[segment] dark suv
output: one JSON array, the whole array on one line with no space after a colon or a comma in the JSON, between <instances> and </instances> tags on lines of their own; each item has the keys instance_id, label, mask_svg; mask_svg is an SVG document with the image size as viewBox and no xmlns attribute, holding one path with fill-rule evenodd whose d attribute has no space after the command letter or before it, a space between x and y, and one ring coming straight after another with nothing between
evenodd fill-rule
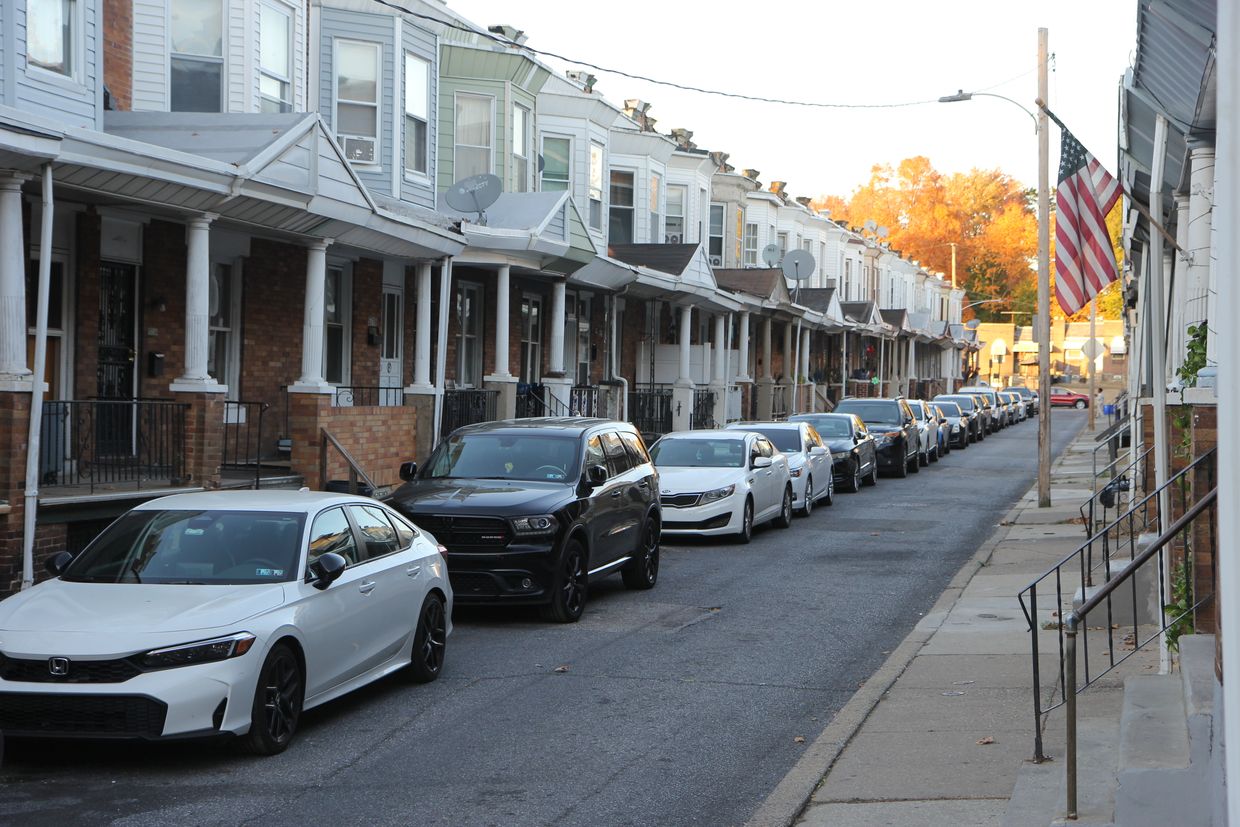
<instances>
[{"instance_id":1,"label":"dark suv","mask_svg":"<svg viewBox=\"0 0 1240 827\"><path fill-rule=\"evenodd\" d=\"M589 581L620 570L626 587L647 590L656 584L659 563L660 521L658 478L639 433L630 424L590 418L535 418L476 424L459 428L438 446L422 469L410 462L401 466L403 484L387 503L430 533L445 547L449 574L457 605L488 603L540 605L546 619L574 622L583 614Z\"/></svg>"},{"instance_id":2,"label":"dark suv","mask_svg":"<svg viewBox=\"0 0 1240 827\"><path fill-rule=\"evenodd\" d=\"M874 438L880 469L893 472L896 476L905 477L911 471L915 473L919 471L920 438L911 408L905 398L844 398L834 408L834 413L851 413L860 417Z\"/></svg>"}]
</instances>

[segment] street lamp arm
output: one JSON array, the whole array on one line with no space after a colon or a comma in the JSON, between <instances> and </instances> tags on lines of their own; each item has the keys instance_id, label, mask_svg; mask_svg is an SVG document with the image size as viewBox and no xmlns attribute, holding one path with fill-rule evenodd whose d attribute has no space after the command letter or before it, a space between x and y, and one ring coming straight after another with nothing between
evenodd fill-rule
<instances>
[{"instance_id":1,"label":"street lamp arm","mask_svg":"<svg viewBox=\"0 0 1240 827\"><path fill-rule=\"evenodd\" d=\"M940 97L938 102L945 103L967 101L977 96L983 96L997 98L1008 102L1016 106L1029 115L1034 124L1035 134L1039 129L1037 117L1034 113L1022 104L1014 99L1000 94L985 92L971 92L967 93L959 89L957 93Z\"/></svg>"}]
</instances>

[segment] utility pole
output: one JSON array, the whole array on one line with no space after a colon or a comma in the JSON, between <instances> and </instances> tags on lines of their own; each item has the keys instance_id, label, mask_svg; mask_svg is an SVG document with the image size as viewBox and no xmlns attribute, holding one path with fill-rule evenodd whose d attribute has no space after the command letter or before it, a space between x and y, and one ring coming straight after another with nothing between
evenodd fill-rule
<instances>
[{"instance_id":1,"label":"utility pole","mask_svg":"<svg viewBox=\"0 0 1240 827\"><path fill-rule=\"evenodd\" d=\"M1046 108L1048 104L1048 29L1038 28L1038 112L1037 117L1038 139L1038 276L1037 311L1039 383L1038 464L1038 503L1041 508L1051 507L1050 478L1051 446L1050 365L1050 332L1049 274L1049 141Z\"/></svg>"},{"instance_id":2,"label":"utility pole","mask_svg":"<svg viewBox=\"0 0 1240 827\"><path fill-rule=\"evenodd\" d=\"M951 248L951 284L953 289L957 289L957 263L956 258L957 246L957 242L950 242L949 244Z\"/></svg>"}]
</instances>

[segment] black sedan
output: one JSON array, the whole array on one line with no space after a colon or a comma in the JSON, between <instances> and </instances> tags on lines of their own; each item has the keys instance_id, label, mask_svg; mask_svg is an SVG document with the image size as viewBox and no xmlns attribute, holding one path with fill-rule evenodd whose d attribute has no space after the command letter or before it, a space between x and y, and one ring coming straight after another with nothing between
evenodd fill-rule
<instances>
[{"instance_id":1,"label":"black sedan","mask_svg":"<svg viewBox=\"0 0 1240 827\"><path fill-rule=\"evenodd\" d=\"M848 398L840 400L834 412L853 414L860 418L874 437L880 470L886 470L901 478L919 471L920 439L913 412L905 398Z\"/></svg>"},{"instance_id":2,"label":"black sedan","mask_svg":"<svg viewBox=\"0 0 1240 827\"><path fill-rule=\"evenodd\" d=\"M862 420L854 414L842 413L822 413L818 414L800 414L789 417L789 421L803 421L811 424L831 450L835 484L848 491L858 492L862 484L873 486L878 482L878 463L875 441Z\"/></svg>"}]
</instances>

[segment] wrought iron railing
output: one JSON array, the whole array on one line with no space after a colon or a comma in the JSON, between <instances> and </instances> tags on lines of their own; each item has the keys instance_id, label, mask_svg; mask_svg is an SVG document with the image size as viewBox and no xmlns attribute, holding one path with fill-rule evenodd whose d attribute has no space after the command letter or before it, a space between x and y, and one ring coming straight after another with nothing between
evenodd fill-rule
<instances>
[{"instance_id":1,"label":"wrought iron railing","mask_svg":"<svg viewBox=\"0 0 1240 827\"><path fill-rule=\"evenodd\" d=\"M654 384L634 385L628 396L629 421L644 435L662 435L671 431L673 426L672 405L672 389L670 385Z\"/></svg>"},{"instance_id":2,"label":"wrought iron railing","mask_svg":"<svg viewBox=\"0 0 1240 827\"><path fill-rule=\"evenodd\" d=\"M224 401L224 423L222 443L221 469L253 469L254 487L258 489L261 478L263 452L265 444L264 415L269 406L267 402Z\"/></svg>"},{"instance_id":3,"label":"wrought iron railing","mask_svg":"<svg viewBox=\"0 0 1240 827\"><path fill-rule=\"evenodd\" d=\"M498 391L483 389L454 389L444 391L443 410L441 421L440 438L445 437L457 428L467 425L495 420L497 415Z\"/></svg>"},{"instance_id":4,"label":"wrought iron railing","mask_svg":"<svg viewBox=\"0 0 1240 827\"><path fill-rule=\"evenodd\" d=\"M40 465L41 485L46 487L87 485L92 493L101 485L132 484L139 488L154 485L178 485L185 481L184 456L188 404L166 400L136 399L132 400L77 400L45 402L42 409Z\"/></svg>"},{"instance_id":5,"label":"wrought iron railing","mask_svg":"<svg viewBox=\"0 0 1240 827\"><path fill-rule=\"evenodd\" d=\"M1165 490L1174 513L1189 514L1192 483L1200 473L1205 476L1207 490L1213 491L1215 484L1215 453L1212 449L1170 478L1164 486L1150 492L1022 590L1018 597L1030 631L1035 725L1035 761L1044 760L1042 737L1042 717L1067 702L1067 698L1079 693L1179 620L1167 621L1162 609L1170 602L1165 588L1163 542L1146 549L1139 548L1141 537L1156 529L1159 498ZM1104 661L1091 667L1089 637L1083 639L1085 681L1078 687L1068 674L1066 656L1066 625L1052 621L1057 635L1059 670L1055 683L1061 700L1043 705L1041 692L1038 599L1053 590L1054 618L1067 614L1078 591L1084 603L1090 603L1095 577L1100 579L1100 589L1092 595L1107 594L1105 624L1098 627L1105 637L1105 647L1094 655ZM1149 596L1138 594L1137 582L1130 579L1133 571L1157 553L1158 571L1156 617L1145 611L1146 623L1142 623L1142 599ZM1113 583L1131 581L1131 619L1126 606L1122 606L1124 617L1118 617L1109 596L1115 591ZM1121 643L1128 636L1133 648L1117 657L1117 635ZM1212 569L1215 543L1212 534L1207 558ZM1156 632L1142 640L1142 628L1158 627ZM1192 567L1192 553L1185 553L1185 566ZM1190 590L1194 579L1191 573L1186 576ZM1163 525L1170 523L1170 515L1164 515ZM1190 603L1195 607L1209 597Z\"/></svg>"},{"instance_id":6,"label":"wrought iron railing","mask_svg":"<svg viewBox=\"0 0 1240 827\"><path fill-rule=\"evenodd\" d=\"M1079 508L1087 539L1091 537L1100 525L1106 525L1109 510L1118 513L1124 511L1132 500L1137 480L1143 479L1143 472L1151 447L1147 449L1122 468L1118 468L1119 463L1130 459L1129 455L1116 459L1099 471L1095 472L1092 489L1094 493ZM1107 481L1099 488L1098 484L1100 477L1107 477Z\"/></svg>"},{"instance_id":7,"label":"wrought iron railing","mask_svg":"<svg viewBox=\"0 0 1240 827\"><path fill-rule=\"evenodd\" d=\"M333 400L333 406L340 407L389 406L399 406L404 404L404 390L399 387L389 387L346 385L340 385L334 387Z\"/></svg>"},{"instance_id":8,"label":"wrought iron railing","mask_svg":"<svg viewBox=\"0 0 1240 827\"><path fill-rule=\"evenodd\" d=\"M600 391L598 387L590 386L573 386L570 391L569 406L570 415L586 417L600 417Z\"/></svg>"},{"instance_id":9,"label":"wrought iron railing","mask_svg":"<svg viewBox=\"0 0 1240 827\"><path fill-rule=\"evenodd\" d=\"M772 387L772 419L777 421L786 419L788 412L788 395L789 385L777 384Z\"/></svg>"},{"instance_id":10,"label":"wrought iron railing","mask_svg":"<svg viewBox=\"0 0 1240 827\"><path fill-rule=\"evenodd\" d=\"M571 411L569 406L553 395L545 385L523 384L517 387L515 418L557 417L564 417L576 414Z\"/></svg>"},{"instance_id":11,"label":"wrought iron railing","mask_svg":"<svg viewBox=\"0 0 1240 827\"><path fill-rule=\"evenodd\" d=\"M707 388L696 388L693 393L693 407L691 412L690 427L694 429L712 429L718 427L714 416L715 410L716 392Z\"/></svg>"}]
</instances>

